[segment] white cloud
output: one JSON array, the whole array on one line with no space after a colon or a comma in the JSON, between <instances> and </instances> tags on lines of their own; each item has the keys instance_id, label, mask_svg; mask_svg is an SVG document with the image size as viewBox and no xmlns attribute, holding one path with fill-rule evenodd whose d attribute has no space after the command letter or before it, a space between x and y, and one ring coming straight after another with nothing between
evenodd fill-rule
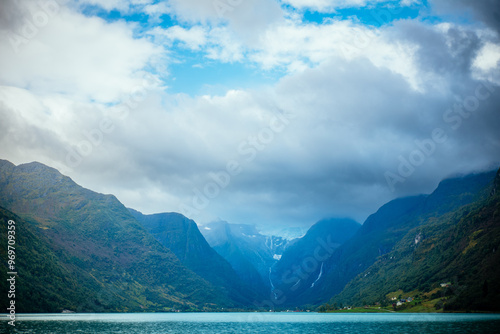
<instances>
[{"instance_id":1,"label":"white cloud","mask_svg":"<svg viewBox=\"0 0 500 334\"><path fill-rule=\"evenodd\" d=\"M281 12L275 2L245 1L219 17L211 1L187 0L145 5L137 10L156 14L175 13L183 21L169 28L151 29L146 39L134 35L135 25L124 22L110 23L63 9L15 54L7 38L0 42L0 144L2 156L17 163L38 160L59 168L82 185L101 192L116 194L126 205L145 212L178 211L181 203L191 203L196 189L201 190L212 180L210 174L226 169L228 161L238 160L243 170L206 207L191 218L206 220L218 216L233 222L292 225L309 224L326 216L347 215L362 219L393 196L431 190L441 178L452 172L483 168L496 160L500 151L498 97L494 94L480 103L477 113L463 121L461 128L454 131L443 119L443 113L456 102L456 97L473 93L479 83L471 74L471 68L489 76L498 69L498 42L470 27L447 24L433 25L416 20L399 21L380 28L368 27L350 20L304 23L296 16ZM189 96L150 89L130 106L128 115L122 119L110 102L120 102L141 80L141 72L149 69L155 76L166 73L147 67L168 51L182 59L182 49L201 53L212 63L239 62L264 70L286 69L286 73L276 84L245 90L230 90L220 96ZM415 140L425 140L437 126L447 129L448 140L392 194L387 186L383 172L398 168L398 156L406 156L416 148ZM101 136L77 166L66 166L67 149L82 149L106 117L112 121L114 128ZM275 115L293 115L281 132L269 133L270 122ZM110 2L106 6L131 10L131 2ZM249 145L260 136L267 142L252 151ZM329 1L330 5L348 3Z\"/></svg>"},{"instance_id":2,"label":"white cloud","mask_svg":"<svg viewBox=\"0 0 500 334\"><path fill-rule=\"evenodd\" d=\"M157 57L161 56L160 49L144 39L138 39L133 37L133 27L123 22L107 23L100 18L84 16L62 7L59 13L52 16L45 25L37 29L35 34L29 38L23 38L23 28L17 31L9 31L5 34L7 38L0 40L1 45L0 60L2 67L0 78L2 84L28 88L42 94L49 94L55 92L71 95L76 99L95 100L101 102L115 102L142 82L141 71Z\"/></svg>"},{"instance_id":3,"label":"white cloud","mask_svg":"<svg viewBox=\"0 0 500 334\"><path fill-rule=\"evenodd\" d=\"M181 43L178 46L181 50L177 56L182 63L182 49L188 49L192 51L204 53L206 58L226 63L230 63L244 60L245 47L238 39L233 32L224 26L213 27L201 26L194 26L188 29L178 26L173 26L166 29L157 27L147 32L147 34L153 36L155 43L160 44L164 47L168 48L172 47L176 43Z\"/></svg>"},{"instance_id":4,"label":"white cloud","mask_svg":"<svg viewBox=\"0 0 500 334\"><path fill-rule=\"evenodd\" d=\"M478 80L483 80L493 82L500 86L500 45L492 43L487 42L482 48L479 52L473 63L472 70L473 68L473 76Z\"/></svg>"},{"instance_id":5,"label":"white cloud","mask_svg":"<svg viewBox=\"0 0 500 334\"><path fill-rule=\"evenodd\" d=\"M143 10L145 13L149 15L157 18L163 14L167 14L172 12L171 8L167 2L158 2L160 3L146 5Z\"/></svg>"},{"instance_id":6,"label":"white cloud","mask_svg":"<svg viewBox=\"0 0 500 334\"><path fill-rule=\"evenodd\" d=\"M474 61L474 66L483 71L488 71L497 68L500 64L499 65L500 57L500 45L496 44L490 42L485 44Z\"/></svg>"},{"instance_id":7,"label":"white cloud","mask_svg":"<svg viewBox=\"0 0 500 334\"><path fill-rule=\"evenodd\" d=\"M262 0L247 1L243 0L239 1L216 0L212 1L200 0L170 0L172 12L179 20L193 24L202 23L214 26L227 25L234 35L246 43L253 43L255 37L272 25L283 20L283 12L278 3L274 1Z\"/></svg>"},{"instance_id":8,"label":"white cloud","mask_svg":"<svg viewBox=\"0 0 500 334\"><path fill-rule=\"evenodd\" d=\"M218 60L224 62L229 62L244 61L244 56L245 50L244 46L237 40L232 32L226 28L223 27L219 28L215 28L210 31L210 39L211 43L207 49L207 56L209 59Z\"/></svg>"},{"instance_id":9,"label":"white cloud","mask_svg":"<svg viewBox=\"0 0 500 334\"><path fill-rule=\"evenodd\" d=\"M394 42L391 37L387 36L386 29L369 28L347 20L340 21L332 20L321 25L311 24L299 24L293 21L289 21L285 24L276 26L262 34L259 41L259 49L248 52L251 59L267 69L271 69L275 67L285 67L291 72L301 71L309 67L314 67L338 57L349 60L364 58L369 60L377 66L386 68L405 77L414 89L420 89L421 83L418 78L418 74L413 60L413 56L418 45L402 41Z\"/></svg>"},{"instance_id":10,"label":"white cloud","mask_svg":"<svg viewBox=\"0 0 500 334\"><path fill-rule=\"evenodd\" d=\"M184 44L184 46L192 50L196 51L198 50L207 43L207 33L206 29L201 26L194 26L188 29L184 28L180 26L173 26L166 29L156 27L152 30L147 33L156 37L158 41L162 41L168 45L171 45L173 42L178 41Z\"/></svg>"}]
</instances>

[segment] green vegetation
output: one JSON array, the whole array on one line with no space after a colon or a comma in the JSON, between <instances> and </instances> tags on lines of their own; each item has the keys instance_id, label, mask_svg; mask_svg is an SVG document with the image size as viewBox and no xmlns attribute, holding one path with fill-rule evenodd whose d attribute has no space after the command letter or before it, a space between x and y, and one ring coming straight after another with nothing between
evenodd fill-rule
<instances>
[{"instance_id":1,"label":"green vegetation","mask_svg":"<svg viewBox=\"0 0 500 334\"><path fill-rule=\"evenodd\" d=\"M378 302L374 305L356 306L339 306L335 303L322 305L317 309L319 312L334 313L385 313L389 312L408 313L438 313L445 312L445 305L452 300L449 288L437 288L428 293L423 293L417 290L407 293L400 290L388 294L382 303Z\"/></svg>"},{"instance_id":2,"label":"green vegetation","mask_svg":"<svg viewBox=\"0 0 500 334\"><path fill-rule=\"evenodd\" d=\"M495 182L484 189L478 200L471 204L465 205L454 211L440 216L429 217L421 221L419 225L409 230L390 252L379 257L375 263L350 282L341 293L332 299L330 303L343 303L357 306L366 304L387 303L397 294L409 298L411 294L404 295L403 291L413 291L413 296L420 296L416 300L418 304L405 305L400 310L413 312L432 311L500 311L500 289L496 283L500 280L500 254L498 250L500 246L500 193L499 189L500 178L498 173Z\"/></svg>"},{"instance_id":3,"label":"green vegetation","mask_svg":"<svg viewBox=\"0 0 500 334\"><path fill-rule=\"evenodd\" d=\"M38 163L15 166L5 161L0 161L0 204L10 211L2 210L2 221L16 213L19 227L18 238L19 284L24 290L18 299L19 312L59 312L65 309L84 312L147 311L191 310L191 311L233 307L234 303L215 287L185 267L171 251L156 241L114 196L95 193L79 186L53 169ZM6 259L6 233L2 230L0 253L2 259ZM3 260L0 269L1 288L5 288L5 276L7 263Z\"/></svg>"}]
</instances>

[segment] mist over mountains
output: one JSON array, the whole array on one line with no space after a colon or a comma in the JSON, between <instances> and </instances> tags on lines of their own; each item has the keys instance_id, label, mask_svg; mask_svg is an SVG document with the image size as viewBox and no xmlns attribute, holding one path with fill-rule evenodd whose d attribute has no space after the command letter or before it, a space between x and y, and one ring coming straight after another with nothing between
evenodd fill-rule
<instances>
[{"instance_id":1,"label":"mist over mountains","mask_svg":"<svg viewBox=\"0 0 500 334\"><path fill-rule=\"evenodd\" d=\"M5 160L0 160L0 253L3 268L0 275L0 288L6 291L7 253L7 220L15 220L17 229L19 312L60 312L65 309L80 312L202 311L291 309L304 307L315 309L326 302L357 305L386 302L387 295L399 290L426 293L440 291L440 283L449 281L453 289L448 291L445 305L448 310L499 310L500 291L495 284L500 278L498 267L500 240L500 176L497 170L443 180L431 194L396 199L382 206L362 224L347 218L331 218L318 221L302 237L293 239L261 234L254 226L217 221L200 227L191 219L175 212L147 215L125 207L114 195L103 195L82 187L52 168L36 162L16 166Z\"/></svg>"}]
</instances>

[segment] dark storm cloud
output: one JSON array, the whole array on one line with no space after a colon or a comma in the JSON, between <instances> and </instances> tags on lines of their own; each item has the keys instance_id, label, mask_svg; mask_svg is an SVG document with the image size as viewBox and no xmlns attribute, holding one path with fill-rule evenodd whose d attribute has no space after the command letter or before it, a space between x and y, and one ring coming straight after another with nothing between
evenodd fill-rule
<instances>
[{"instance_id":1,"label":"dark storm cloud","mask_svg":"<svg viewBox=\"0 0 500 334\"><path fill-rule=\"evenodd\" d=\"M391 32L395 39L411 42L419 46L416 59L421 71L434 73L452 79L449 83L457 82L459 77L469 77L471 72L471 66L479 51L483 44L476 32L469 30L465 30L452 27L445 32L438 31L433 27L424 25L415 21L401 21L396 23Z\"/></svg>"},{"instance_id":2,"label":"dark storm cloud","mask_svg":"<svg viewBox=\"0 0 500 334\"><path fill-rule=\"evenodd\" d=\"M420 99L421 106L426 109L423 113L433 115L426 126L428 135L414 139L423 140L431 138L431 131L436 128L444 130L447 140L442 145L438 145L434 154L430 156L422 167L416 169L416 174L399 185L402 193L410 193L423 188L416 183L431 185L438 181L436 176L444 177L455 172L466 172L497 167L500 162L500 136L497 130L500 124L499 104L500 106L500 87L496 84L478 79L475 75L474 62L484 44L476 32L467 27L451 27L443 31L416 21L402 21L395 24L390 35L396 40L409 41L419 46L414 60L418 65L420 77L429 79L424 83L427 92ZM409 122L394 132L400 136L413 124ZM401 155L408 159L408 153Z\"/></svg>"},{"instance_id":3,"label":"dark storm cloud","mask_svg":"<svg viewBox=\"0 0 500 334\"><path fill-rule=\"evenodd\" d=\"M23 19L28 12L26 8L19 5L20 0L2 0L0 3L0 29L11 30L17 30L23 23Z\"/></svg>"},{"instance_id":4,"label":"dark storm cloud","mask_svg":"<svg viewBox=\"0 0 500 334\"><path fill-rule=\"evenodd\" d=\"M453 14L462 16L467 12L471 13L474 19L479 20L500 34L500 0L431 0L432 5L439 14Z\"/></svg>"}]
</instances>

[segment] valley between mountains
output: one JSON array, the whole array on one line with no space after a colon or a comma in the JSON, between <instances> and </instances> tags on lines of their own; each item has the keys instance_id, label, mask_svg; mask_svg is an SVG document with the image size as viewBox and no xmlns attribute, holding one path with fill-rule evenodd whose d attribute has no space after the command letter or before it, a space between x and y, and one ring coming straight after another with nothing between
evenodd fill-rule
<instances>
[{"instance_id":1,"label":"valley between mountains","mask_svg":"<svg viewBox=\"0 0 500 334\"><path fill-rule=\"evenodd\" d=\"M489 171L446 179L430 194L395 199L381 207L361 224L349 218L326 218L311 226L305 235L295 238L260 233L254 226L218 221L200 226L188 217L172 212L148 215L124 206L115 196L100 194L84 188L55 169L37 162L17 166L6 160L0 160L0 287L5 295L8 290L8 220L16 221L16 312L138 312L272 310L348 311L360 307L367 311L500 311L500 171ZM8 307L6 298L2 298L2 310Z\"/></svg>"}]
</instances>

